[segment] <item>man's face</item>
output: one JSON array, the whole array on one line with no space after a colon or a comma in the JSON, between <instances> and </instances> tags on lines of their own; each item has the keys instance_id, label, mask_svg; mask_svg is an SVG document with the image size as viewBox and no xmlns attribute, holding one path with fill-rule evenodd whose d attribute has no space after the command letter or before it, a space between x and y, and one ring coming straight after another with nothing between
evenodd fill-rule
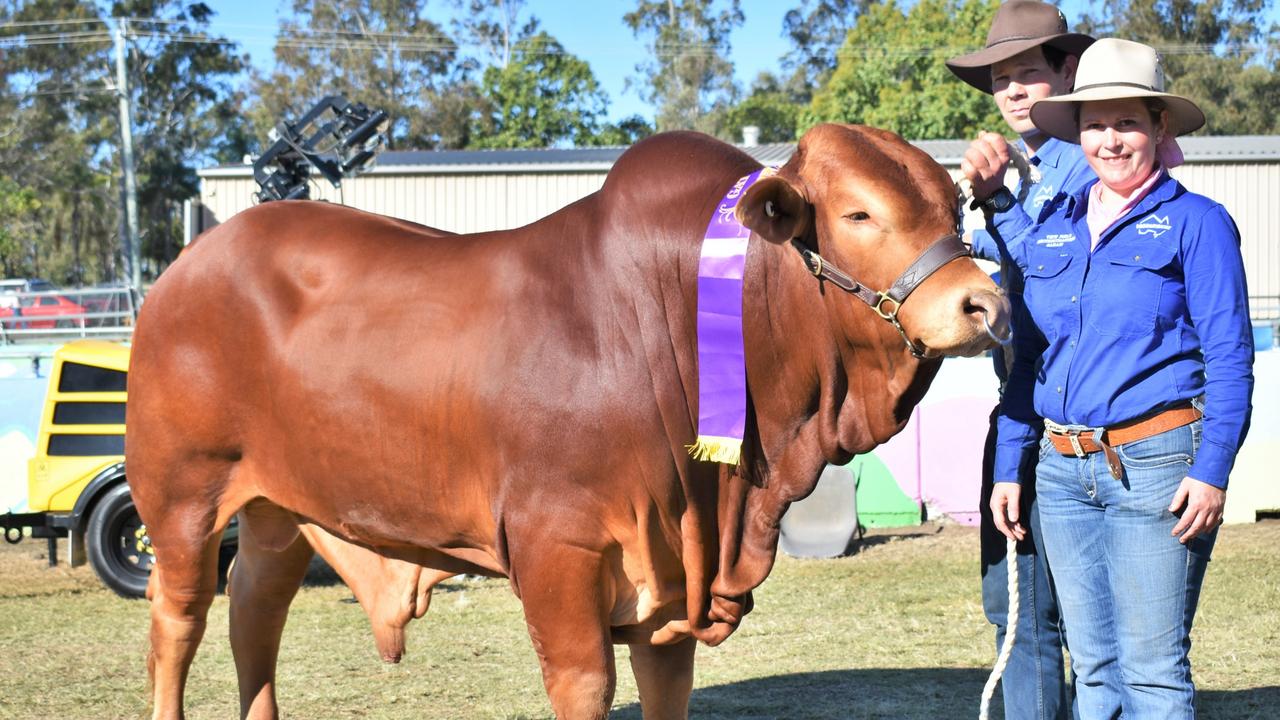
<instances>
[{"instance_id":1,"label":"man's face","mask_svg":"<svg viewBox=\"0 0 1280 720\"><path fill-rule=\"evenodd\" d=\"M1069 55L1059 70L1053 70L1040 47L1035 47L991 66L993 94L998 108L1009 127L1023 137L1040 135L1030 119L1030 108L1035 101L1070 92L1073 85L1077 58Z\"/></svg>"}]
</instances>

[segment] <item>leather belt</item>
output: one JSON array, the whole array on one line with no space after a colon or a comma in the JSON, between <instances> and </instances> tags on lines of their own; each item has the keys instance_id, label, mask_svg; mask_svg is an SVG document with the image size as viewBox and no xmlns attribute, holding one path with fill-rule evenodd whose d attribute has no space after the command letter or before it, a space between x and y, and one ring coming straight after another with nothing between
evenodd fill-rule
<instances>
[{"instance_id":1,"label":"leather belt","mask_svg":"<svg viewBox=\"0 0 1280 720\"><path fill-rule=\"evenodd\" d=\"M1103 429L1100 433L1094 429L1082 430L1066 429L1051 423L1046 423L1046 433L1054 447L1061 455L1082 458L1096 452L1104 452L1110 472L1115 479L1120 480L1123 476L1123 466L1114 448L1190 424L1202 416L1202 412L1187 403L1149 416Z\"/></svg>"}]
</instances>

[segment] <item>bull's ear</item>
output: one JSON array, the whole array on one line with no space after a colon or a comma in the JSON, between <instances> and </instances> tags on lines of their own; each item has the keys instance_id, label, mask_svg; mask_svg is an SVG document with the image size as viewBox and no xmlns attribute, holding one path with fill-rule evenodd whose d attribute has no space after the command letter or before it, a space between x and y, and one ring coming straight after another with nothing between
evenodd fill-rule
<instances>
[{"instance_id":1,"label":"bull's ear","mask_svg":"<svg viewBox=\"0 0 1280 720\"><path fill-rule=\"evenodd\" d=\"M802 236L808 229L810 215L808 203L802 195L788 180L776 175L759 180L750 188L738 205L737 210L738 219L743 225L771 242L784 243L795 237Z\"/></svg>"}]
</instances>

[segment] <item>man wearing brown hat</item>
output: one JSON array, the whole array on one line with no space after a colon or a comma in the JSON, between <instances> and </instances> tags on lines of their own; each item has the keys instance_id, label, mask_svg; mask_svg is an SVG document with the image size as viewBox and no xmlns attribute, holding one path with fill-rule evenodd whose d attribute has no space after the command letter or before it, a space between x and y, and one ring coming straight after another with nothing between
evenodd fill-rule
<instances>
[{"instance_id":1,"label":"man wearing brown hat","mask_svg":"<svg viewBox=\"0 0 1280 720\"><path fill-rule=\"evenodd\" d=\"M1039 99L1071 92L1080 53L1093 41L1089 36L1068 32L1066 20L1055 6L1036 0L1009 0L997 9L983 50L947 61L948 68L964 82L993 97L1009 129L1021 136L1019 142L1039 177L1023 179L1015 195L1004 186L1011 150L1002 133L984 132L968 147L960 168L971 184L975 207L982 207L986 227L971 234L975 256L1001 263L1001 281L1013 304L1013 344L995 352L995 364L1002 391L1001 403L993 413L983 460L982 517L982 588L985 615L996 628L997 649L1005 642L1009 600L1004 536L997 529L989 503L994 482L1011 482L1023 485L1020 506L999 509L1018 537L1019 608L1014 646L1002 678L1005 718L1047 720L1072 716L1063 666L1063 637L1057 603L1040 536L1034 488L1036 456L1025 451L1025 435L1039 424L1028 393L1004 392L1005 387L1031 387L1030 383L1008 378L1014 355L1034 360L1045 344L1021 300L1022 276L1002 248L1003 241L1030 231L1043 207L1059 194L1073 192L1095 178L1078 147L1043 134L1030 122L1030 106ZM1033 367L1035 362L1021 362L1016 367Z\"/></svg>"}]
</instances>

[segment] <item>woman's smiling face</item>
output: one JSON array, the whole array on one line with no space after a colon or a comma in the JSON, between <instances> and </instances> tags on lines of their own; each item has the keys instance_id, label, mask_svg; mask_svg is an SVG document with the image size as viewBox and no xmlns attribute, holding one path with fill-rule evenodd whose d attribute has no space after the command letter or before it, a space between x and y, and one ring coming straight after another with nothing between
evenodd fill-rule
<instances>
[{"instance_id":1,"label":"woman's smiling face","mask_svg":"<svg viewBox=\"0 0 1280 720\"><path fill-rule=\"evenodd\" d=\"M1081 104L1079 117L1080 143L1087 161L1107 190L1119 196L1127 196L1147 179L1155 166L1157 146L1166 131L1167 119L1165 113L1161 112L1159 125L1152 121L1151 113L1144 102L1136 97L1123 99L1091 101Z\"/></svg>"}]
</instances>

